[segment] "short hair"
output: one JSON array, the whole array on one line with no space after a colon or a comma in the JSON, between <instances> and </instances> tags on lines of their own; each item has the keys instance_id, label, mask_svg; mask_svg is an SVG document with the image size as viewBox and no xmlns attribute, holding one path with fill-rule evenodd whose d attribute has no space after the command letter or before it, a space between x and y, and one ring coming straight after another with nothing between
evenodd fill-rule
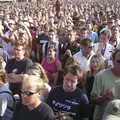
<instances>
[{"instance_id":1,"label":"short hair","mask_svg":"<svg viewBox=\"0 0 120 120\"><path fill-rule=\"evenodd\" d=\"M65 74L70 73L74 75L79 76L82 71L79 65L75 64L71 64L73 65L68 65L64 70L64 75L67 75Z\"/></svg>"},{"instance_id":2,"label":"short hair","mask_svg":"<svg viewBox=\"0 0 120 120\"><path fill-rule=\"evenodd\" d=\"M80 41L80 45L84 46L88 46L92 44L92 40L88 38L85 38Z\"/></svg>"}]
</instances>

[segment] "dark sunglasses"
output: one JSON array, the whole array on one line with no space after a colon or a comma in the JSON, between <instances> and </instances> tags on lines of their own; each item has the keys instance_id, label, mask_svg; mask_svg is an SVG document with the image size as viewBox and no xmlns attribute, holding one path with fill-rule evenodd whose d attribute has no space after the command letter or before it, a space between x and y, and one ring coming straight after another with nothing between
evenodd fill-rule
<instances>
[{"instance_id":1,"label":"dark sunglasses","mask_svg":"<svg viewBox=\"0 0 120 120\"><path fill-rule=\"evenodd\" d=\"M116 60L117 63L120 63L120 60Z\"/></svg>"},{"instance_id":2,"label":"dark sunglasses","mask_svg":"<svg viewBox=\"0 0 120 120\"><path fill-rule=\"evenodd\" d=\"M21 90L21 94L24 95L29 96L33 96L31 95L38 93L36 92L24 91Z\"/></svg>"}]
</instances>

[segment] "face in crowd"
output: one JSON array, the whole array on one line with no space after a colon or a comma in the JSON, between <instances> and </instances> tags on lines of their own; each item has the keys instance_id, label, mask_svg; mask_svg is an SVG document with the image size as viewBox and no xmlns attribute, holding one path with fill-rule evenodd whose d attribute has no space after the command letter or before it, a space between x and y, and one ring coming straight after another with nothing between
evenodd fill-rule
<instances>
[{"instance_id":1,"label":"face in crowd","mask_svg":"<svg viewBox=\"0 0 120 120\"><path fill-rule=\"evenodd\" d=\"M47 56L49 58L55 58L56 54L56 51L54 47L50 47L49 49L48 47Z\"/></svg>"},{"instance_id":2,"label":"face in crowd","mask_svg":"<svg viewBox=\"0 0 120 120\"><path fill-rule=\"evenodd\" d=\"M90 67L92 71L93 72L97 72L105 67L105 63L103 58L101 57L103 56L95 55L91 58L90 63Z\"/></svg>"},{"instance_id":3,"label":"face in crowd","mask_svg":"<svg viewBox=\"0 0 120 120\"><path fill-rule=\"evenodd\" d=\"M69 92L74 92L72 91L76 90L77 85L82 76L82 73L78 65L74 65L72 66L73 65L69 66L68 67L64 76L63 85L63 87L64 91Z\"/></svg>"},{"instance_id":4,"label":"face in crowd","mask_svg":"<svg viewBox=\"0 0 120 120\"><path fill-rule=\"evenodd\" d=\"M23 78L21 93L22 97L22 104L26 105L29 109L31 106L35 106L36 108L36 104L37 106L40 102L40 98L39 100L40 95L40 91L42 90L43 85L44 85L42 80L39 80L41 79L37 76L33 75L26 76L28 75L24 76L24 80Z\"/></svg>"},{"instance_id":5,"label":"face in crowd","mask_svg":"<svg viewBox=\"0 0 120 120\"><path fill-rule=\"evenodd\" d=\"M86 38L87 39L83 39L81 42L81 45L82 51L85 56L89 56L92 50L93 46L92 41L91 40Z\"/></svg>"},{"instance_id":6,"label":"face in crowd","mask_svg":"<svg viewBox=\"0 0 120 120\"><path fill-rule=\"evenodd\" d=\"M87 28L85 28L81 29L80 33L81 31L80 37L81 39L88 38L88 33L89 33Z\"/></svg>"},{"instance_id":7,"label":"face in crowd","mask_svg":"<svg viewBox=\"0 0 120 120\"><path fill-rule=\"evenodd\" d=\"M50 31L49 34L50 41L56 41L56 35L55 31Z\"/></svg>"},{"instance_id":8,"label":"face in crowd","mask_svg":"<svg viewBox=\"0 0 120 120\"><path fill-rule=\"evenodd\" d=\"M24 46L20 45L16 45L18 46L15 46L14 51L15 49L15 58L18 60L22 60L23 59L25 54L25 50Z\"/></svg>"}]
</instances>

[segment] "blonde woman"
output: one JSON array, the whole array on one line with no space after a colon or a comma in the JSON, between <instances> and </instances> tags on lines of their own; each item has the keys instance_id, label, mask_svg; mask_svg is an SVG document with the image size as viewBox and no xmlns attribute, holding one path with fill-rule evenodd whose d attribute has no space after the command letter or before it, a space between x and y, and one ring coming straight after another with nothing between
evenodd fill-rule
<instances>
[{"instance_id":1,"label":"blonde woman","mask_svg":"<svg viewBox=\"0 0 120 120\"><path fill-rule=\"evenodd\" d=\"M104 69L105 67L105 63L103 57L99 55L93 55L90 61L90 69L87 73L86 78L86 89L87 95L91 103L90 94L91 93L94 81L94 78L97 72L99 72L99 71ZM91 117L93 117L94 105L91 104L92 109L91 107L92 114L91 112L90 116L90 120L94 119Z\"/></svg>"},{"instance_id":2,"label":"blonde woman","mask_svg":"<svg viewBox=\"0 0 120 120\"><path fill-rule=\"evenodd\" d=\"M47 97L49 92L50 92L51 88L49 84L48 83L48 79L46 73L44 69L40 64L36 62L37 63L35 63L28 69L26 73L29 75L33 75L40 76L38 77L42 79L44 83L44 87L43 91L44 91L41 96L41 98L43 101L46 100Z\"/></svg>"},{"instance_id":3,"label":"blonde woman","mask_svg":"<svg viewBox=\"0 0 120 120\"><path fill-rule=\"evenodd\" d=\"M42 89L44 88L44 83L42 79L39 78L41 77L34 75L25 75L22 82L21 97L22 95L22 103L19 109L15 112L15 116L14 116L13 120L54 120L54 114L52 110L47 104L43 102L39 99L42 93Z\"/></svg>"}]
</instances>

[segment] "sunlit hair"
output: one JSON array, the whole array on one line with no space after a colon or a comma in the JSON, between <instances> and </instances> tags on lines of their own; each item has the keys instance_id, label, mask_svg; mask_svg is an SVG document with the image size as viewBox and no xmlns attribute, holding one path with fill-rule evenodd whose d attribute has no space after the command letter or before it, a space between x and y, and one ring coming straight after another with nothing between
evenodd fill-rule
<instances>
[{"instance_id":1,"label":"sunlit hair","mask_svg":"<svg viewBox=\"0 0 120 120\"><path fill-rule=\"evenodd\" d=\"M77 66L78 64L78 63L74 58L73 56L70 56L67 60L64 67L66 68L67 66L76 64Z\"/></svg>"},{"instance_id":2,"label":"sunlit hair","mask_svg":"<svg viewBox=\"0 0 120 120\"><path fill-rule=\"evenodd\" d=\"M30 89L35 88L35 91L33 92L40 92L40 89L41 91L44 87L44 83L42 79L37 76L33 75L24 75L22 83L22 89L24 90L26 88L32 88Z\"/></svg>"},{"instance_id":3,"label":"sunlit hair","mask_svg":"<svg viewBox=\"0 0 120 120\"><path fill-rule=\"evenodd\" d=\"M30 69L34 71L34 69L36 73L37 72L42 80L45 82L43 83L48 83L48 79L46 73L44 69L40 64L36 62L37 63L33 63L33 65L28 68L27 71L31 70ZM34 73L30 72L32 73L28 73L26 74L32 75Z\"/></svg>"},{"instance_id":4,"label":"sunlit hair","mask_svg":"<svg viewBox=\"0 0 120 120\"><path fill-rule=\"evenodd\" d=\"M6 75L6 71L2 69L0 69L0 81L4 83L7 83Z\"/></svg>"},{"instance_id":5,"label":"sunlit hair","mask_svg":"<svg viewBox=\"0 0 120 120\"><path fill-rule=\"evenodd\" d=\"M105 59L100 55L96 54L92 56L91 61L91 63L93 59L97 61L98 63L99 68L98 71L99 71L105 68ZM92 73L92 69L91 67L91 71Z\"/></svg>"}]
</instances>

